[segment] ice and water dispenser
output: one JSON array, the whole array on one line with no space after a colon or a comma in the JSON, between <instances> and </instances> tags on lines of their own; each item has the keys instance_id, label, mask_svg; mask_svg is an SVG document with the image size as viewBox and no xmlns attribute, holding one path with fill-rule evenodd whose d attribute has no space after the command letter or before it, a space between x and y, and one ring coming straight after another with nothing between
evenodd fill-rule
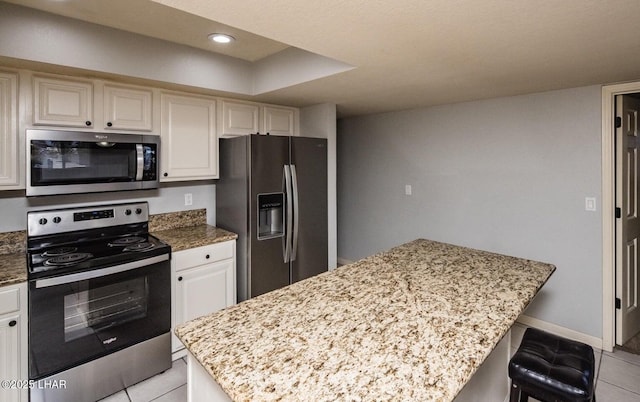
<instances>
[{"instance_id":1,"label":"ice and water dispenser","mask_svg":"<svg viewBox=\"0 0 640 402\"><path fill-rule=\"evenodd\" d=\"M262 240L284 236L284 193L278 193L258 194L258 240Z\"/></svg>"}]
</instances>

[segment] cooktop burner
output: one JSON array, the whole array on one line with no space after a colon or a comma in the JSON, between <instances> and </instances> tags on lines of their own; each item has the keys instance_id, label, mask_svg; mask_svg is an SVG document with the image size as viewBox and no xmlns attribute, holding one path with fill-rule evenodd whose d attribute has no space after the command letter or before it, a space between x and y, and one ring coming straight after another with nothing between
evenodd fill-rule
<instances>
[{"instance_id":1,"label":"cooktop burner","mask_svg":"<svg viewBox=\"0 0 640 402\"><path fill-rule=\"evenodd\" d=\"M146 239L142 237L138 236L126 236L128 237L124 237L118 238L108 243L108 245L113 247L116 246L124 246L133 244L142 243L146 241Z\"/></svg>"},{"instance_id":2,"label":"cooktop burner","mask_svg":"<svg viewBox=\"0 0 640 402\"><path fill-rule=\"evenodd\" d=\"M44 261L44 265L51 266L68 266L77 264L81 262L89 259L93 257L91 253L69 253L58 256L50 258Z\"/></svg>"},{"instance_id":3,"label":"cooktop burner","mask_svg":"<svg viewBox=\"0 0 640 402\"><path fill-rule=\"evenodd\" d=\"M73 253L77 251L77 247L58 247L60 248L55 248L44 252L42 255L44 257L55 257L67 254Z\"/></svg>"},{"instance_id":4,"label":"cooktop burner","mask_svg":"<svg viewBox=\"0 0 640 402\"><path fill-rule=\"evenodd\" d=\"M146 251L154 248L155 247L153 243L143 241L143 242L133 244L128 246L123 249L124 252L131 251Z\"/></svg>"}]
</instances>

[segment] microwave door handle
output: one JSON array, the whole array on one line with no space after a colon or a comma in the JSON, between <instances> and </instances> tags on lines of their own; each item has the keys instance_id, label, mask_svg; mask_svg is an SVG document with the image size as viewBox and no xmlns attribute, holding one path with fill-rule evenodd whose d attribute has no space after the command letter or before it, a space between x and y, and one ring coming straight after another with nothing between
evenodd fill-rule
<instances>
[{"instance_id":1,"label":"microwave door handle","mask_svg":"<svg viewBox=\"0 0 640 402\"><path fill-rule=\"evenodd\" d=\"M135 180L138 181L142 181L143 177L144 169L144 159L143 144L136 144L137 160L137 167Z\"/></svg>"}]
</instances>

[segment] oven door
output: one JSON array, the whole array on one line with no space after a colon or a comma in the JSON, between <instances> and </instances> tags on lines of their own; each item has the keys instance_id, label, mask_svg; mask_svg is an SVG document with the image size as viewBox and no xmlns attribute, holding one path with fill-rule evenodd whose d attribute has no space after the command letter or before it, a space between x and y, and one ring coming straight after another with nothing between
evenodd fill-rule
<instances>
[{"instance_id":1,"label":"oven door","mask_svg":"<svg viewBox=\"0 0 640 402\"><path fill-rule=\"evenodd\" d=\"M169 255L162 255L122 265L61 276L29 281L29 379L36 380L95 359L113 352L169 332L171 324L170 269Z\"/></svg>"},{"instance_id":2,"label":"oven door","mask_svg":"<svg viewBox=\"0 0 640 402\"><path fill-rule=\"evenodd\" d=\"M29 159L27 175L27 196L144 189L158 187L158 173L159 137L150 135L106 134L44 130L27 130L28 155Z\"/></svg>"}]
</instances>

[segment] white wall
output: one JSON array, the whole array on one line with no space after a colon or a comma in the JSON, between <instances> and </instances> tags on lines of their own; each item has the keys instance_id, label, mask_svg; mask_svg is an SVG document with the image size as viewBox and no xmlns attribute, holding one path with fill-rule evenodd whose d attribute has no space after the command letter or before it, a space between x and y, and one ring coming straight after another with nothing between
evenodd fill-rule
<instances>
[{"instance_id":1,"label":"white wall","mask_svg":"<svg viewBox=\"0 0 640 402\"><path fill-rule=\"evenodd\" d=\"M8 191L0 192L0 233L13 231L26 230L26 215L29 210L52 209L91 205L143 201L149 201L150 214L154 214L197 209L207 209L207 220L209 224L215 225L215 186L212 181L198 183L194 182L179 184L162 184L160 189L153 190L135 191L89 194L39 197L26 198L24 190L20 191ZM184 193L191 193L193 197L193 206L184 206Z\"/></svg>"},{"instance_id":2,"label":"white wall","mask_svg":"<svg viewBox=\"0 0 640 402\"><path fill-rule=\"evenodd\" d=\"M419 237L552 263L557 266L557 270L527 311L527 315L600 338L602 332L601 211L585 212L585 196L596 197L599 207L601 198L601 91L599 85L580 88L345 119L338 121L338 254L340 258L354 260ZM405 195L405 184L412 184L413 196Z\"/></svg>"},{"instance_id":3,"label":"white wall","mask_svg":"<svg viewBox=\"0 0 640 402\"><path fill-rule=\"evenodd\" d=\"M328 261L329 269L334 269L337 265L337 203L336 184L337 180L336 165L336 160L337 156L336 149L337 144L336 109L336 104L321 104L300 109L300 126L301 136L327 138L327 149L328 157L327 161L328 189L327 193L328 203Z\"/></svg>"}]
</instances>

